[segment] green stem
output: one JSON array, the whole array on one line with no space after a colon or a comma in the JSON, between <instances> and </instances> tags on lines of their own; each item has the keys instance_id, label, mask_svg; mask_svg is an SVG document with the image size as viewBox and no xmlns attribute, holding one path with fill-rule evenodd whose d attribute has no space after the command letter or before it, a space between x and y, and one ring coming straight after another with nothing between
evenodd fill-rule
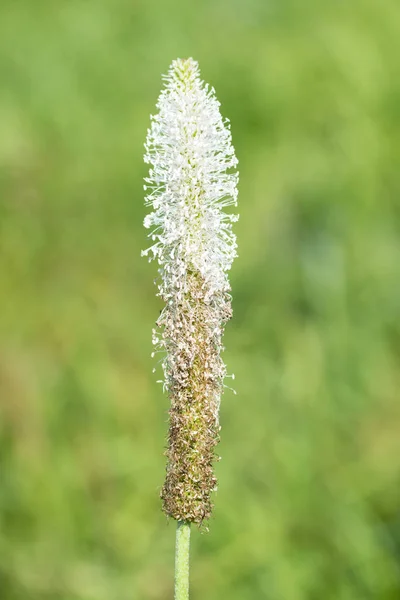
<instances>
[{"instance_id":1,"label":"green stem","mask_svg":"<svg viewBox=\"0 0 400 600\"><path fill-rule=\"evenodd\" d=\"M177 521L176 540L175 565L175 600L189 600L189 558L190 536L190 522L186 521Z\"/></svg>"}]
</instances>

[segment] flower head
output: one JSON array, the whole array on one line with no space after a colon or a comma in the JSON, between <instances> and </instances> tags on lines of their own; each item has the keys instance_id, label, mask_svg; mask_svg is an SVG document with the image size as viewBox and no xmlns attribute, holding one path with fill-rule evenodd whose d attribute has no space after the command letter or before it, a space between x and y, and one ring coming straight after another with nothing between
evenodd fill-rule
<instances>
[{"instance_id":1,"label":"flower head","mask_svg":"<svg viewBox=\"0 0 400 600\"><path fill-rule=\"evenodd\" d=\"M145 161L150 164L149 176L145 179L146 203L151 209L144 222L153 243L143 254L159 263L159 294L166 303L158 321L159 330L154 330L153 341L163 352L164 383L171 400L167 474L162 494L165 512L176 519L200 522L211 514L210 495L216 484L212 466L219 429L218 412L226 369L221 357L223 326L231 316L230 289L227 273L236 255L236 239L232 231L232 224L238 217L224 211L226 207L237 204L238 173L234 172L237 162L232 144L228 121L222 119L214 90L201 81L197 61L178 59L172 63L157 105L159 113L153 116L146 143Z\"/></svg>"}]
</instances>

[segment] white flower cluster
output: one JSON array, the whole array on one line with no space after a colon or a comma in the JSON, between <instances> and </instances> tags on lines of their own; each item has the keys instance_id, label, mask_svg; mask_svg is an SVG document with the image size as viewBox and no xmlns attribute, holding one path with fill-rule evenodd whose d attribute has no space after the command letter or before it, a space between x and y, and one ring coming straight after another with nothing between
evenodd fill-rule
<instances>
[{"instance_id":1,"label":"white flower cluster","mask_svg":"<svg viewBox=\"0 0 400 600\"><path fill-rule=\"evenodd\" d=\"M236 255L236 238L232 231L232 224L238 217L222 210L231 205L237 205L237 191L238 173L229 172L237 165L228 122L222 119L214 90L201 81L197 62L189 59L174 61L165 79L166 85L159 98L157 105L160 113L152 117L152 123L147 135L145 161L151 165L145 188L150 191L146 197L146 204L154 210L145 217L144 226L151 229L149 236L155 244L142 253L158 260L161 275L160 294L166 301L177 294L183 297L186 291L187 272L195 270L202 275L207 285L207 294L210 299L215 292L229 289L227 274Z\"/></svg>"},{"instance_id":2,"label":"white flower cluster","mask_svg":"<svg viewBox=\"0 0 400 600\"><path fill-rule=\"evenodd\" d=\"M145 161L150 164L149 177L145 179L146 203L153 210L145 218L145 226L151 230L149 236L154 244L142 254L159 262L159 294L166 303L157 323L162 332L153 331L153 342L163 353L164 385L171 399L167 476L161 495L166 513L178 520L187 520L199 523L210 516L212 507L210 496L216 484L213 468L214 450L219 438L219 406L226 369L221 358L223 327L231 315L230 289L227 273L236 255L236 239L231 226L238 217L223 211L226 207L237 204L237 189L238 175L234 170L237 164L228 123L222 119L214 91L200 80L197 62L189 59L174 61L165 79L166 85L158 100L159 115L154 116L147 136Z\"/></svg>"}]
</instances>

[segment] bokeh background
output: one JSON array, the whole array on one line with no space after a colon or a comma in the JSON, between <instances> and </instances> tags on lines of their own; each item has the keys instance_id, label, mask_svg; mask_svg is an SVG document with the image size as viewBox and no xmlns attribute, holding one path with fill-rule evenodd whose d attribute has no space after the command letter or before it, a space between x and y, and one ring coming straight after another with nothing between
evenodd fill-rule
<instances>
[{"instance_id":1,"label":"bokeh background","mask_svg":"<svg viewBox=\"0 0 400 600\"><path fill-rule=\"evenodd\" d=\"M157 268L139 257L147 243L143 226L143 142L161 85L161 76L175 57L192 56L200 62L203 78L216 88L224 116L229 117L240 166L240 221L236 227L240 253L231 273L234 315L226 330L226 362L235 375L236 397L228 390L223 398L218 491L209 533L192 532L192 599L223 600L395 600L400 598L400 40L400 6L397 0L327 1L307 0L208 0L195 3L176 0L1 0L0 11L0 594L2 600L166 600L172 598L175 525L162 515L158 495L163 480L168 401L152 373L151 330L161 308L153 283Z\"/></svg>"}]
</instances>

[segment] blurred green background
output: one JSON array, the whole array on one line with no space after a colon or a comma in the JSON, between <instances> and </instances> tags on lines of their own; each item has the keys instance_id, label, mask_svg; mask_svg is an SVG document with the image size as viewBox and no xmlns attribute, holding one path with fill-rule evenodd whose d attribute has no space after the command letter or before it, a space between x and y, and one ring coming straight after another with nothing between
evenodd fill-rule
<instances>
[{"instance_id":1,"label":"blurred green background","mask_svg":"<svg viewBox=\"0 0 400 600\"><path fill-rule=\"evenodd\" d=\"M168 401L152 373L151 330L161 307L153 282L157 268L139 257L147 243L143 226L143 143L161 86L161 76L175 57L193 56L200 64L203 78L215 87L225 116L230 118L240 169L240 221L236 227L240 254L232 271L234 319L227 325L225 359L235 379L236 397L228 390L223 398L218 491L209 533L192 532L192 600L333 600L400 599L400 575L400 5L397 0L327 1L307 0L209 0L195 3L175 0L1 0L0 15L0 600L171 600L175 525L162 515L158 496L163 480Z\"/></svg>"}]
</instances>

